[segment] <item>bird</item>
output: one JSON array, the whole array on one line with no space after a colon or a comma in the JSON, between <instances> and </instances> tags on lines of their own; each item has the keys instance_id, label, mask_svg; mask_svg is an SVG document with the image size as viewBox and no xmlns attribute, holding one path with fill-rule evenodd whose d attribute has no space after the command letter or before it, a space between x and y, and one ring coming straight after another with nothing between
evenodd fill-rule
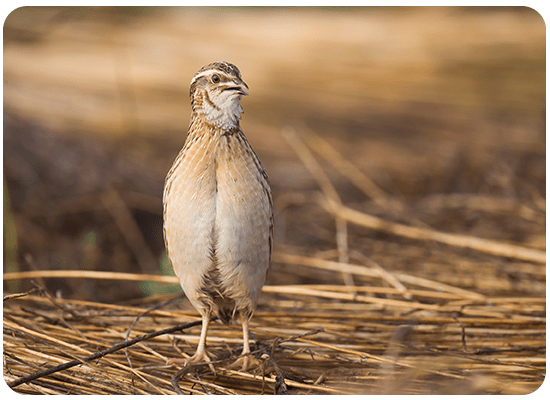
<instances>
[{"instance_id":1,"label":"bird","mask_svg":"<svg viewBox=\"0 0 550 400\"><path fill-rule=\"evenodd\" d=\"M219 61L203 66L193 77L190 84L191 118L186 141L166 176L163 194L163 230L167 254L186 296L202 318L201 334L195 354L184 361L186 365L206 362L213 368L206 350L206 339L210 320L215 313L224 324L241 321L243 335L242 356L232 366L241 366L241 370L247 370L250 363L249 322L257 305L270 263L273 246L273 203L271 187L266 171L245 136L240 126L242 97L248 95L248 86L242 79L239 69L231 63Z\"/></svg>"}]
</instances>

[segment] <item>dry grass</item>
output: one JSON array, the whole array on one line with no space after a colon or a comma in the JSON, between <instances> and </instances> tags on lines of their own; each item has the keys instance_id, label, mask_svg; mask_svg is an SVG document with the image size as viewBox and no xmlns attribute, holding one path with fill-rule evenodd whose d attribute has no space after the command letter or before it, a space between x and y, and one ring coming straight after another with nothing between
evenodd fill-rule
<instances>
[{"instance_id":1,"label":"dry grass","mask_svg":"<svg viewBox=\"0 0 550 400\"><path fill-rule=\"evenodd\" d=\"M213 323L208 340L208 349L219 360L215 376L205 367L184 376L178 383L184 393L255 394L276 392L334 394L361 394L478 393L522 394L534 391L542 382L545 371L545 299L541 297L490 297L448 286L445 290L408 285L409 301L396 289L386 286L304 285L266 286L259 310L254 317L251 329L254 339L253 349L258 362L257 369L245 373L226 369L227 360L234 359L242 342L239 328ZM124 341L126 331L138 315L147 310L148 304L125 306L55 298L49 295L29 294L4 300L4 374L8 384L49 367L84 358ZM170 358L192 354L198 340L199 327L139 342L129 347L130 367L122 350L13 387L17 392L33 394L170 394L176 392L170 380L182 367L166 363ZM151 311L139 320L132 331L131 338L199 319L197 313L165 309ZM124 280L127 276L97 273L95 278ZM290 256L279 253L278 259ZM84 279L90 279L93 274L87 273ZM46 276L46 270L36 276Z\"/></svg>"}]
</instances>

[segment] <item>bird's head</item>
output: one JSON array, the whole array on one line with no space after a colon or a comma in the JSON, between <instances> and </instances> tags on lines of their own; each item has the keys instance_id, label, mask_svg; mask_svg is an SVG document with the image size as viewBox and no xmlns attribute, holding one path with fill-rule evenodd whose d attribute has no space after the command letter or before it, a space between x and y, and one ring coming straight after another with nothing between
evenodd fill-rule
<instances>
[{"instance_id":1,"label":"bird's head","mask_svg":"<svg viewBox=\"0 0 550 400\"><path fill-rule=\"evenodd\" d=\"M245 90L249 88L241 77L240 71L235 65L225 62L215 62L201 68L192 79L190 87L190 94L193 111L206 121L217 127L224 129L228 129L237 125L240 118L240 113L243 112L240 102L243 95L249 95Z\"/></svg>"}]
</instances>

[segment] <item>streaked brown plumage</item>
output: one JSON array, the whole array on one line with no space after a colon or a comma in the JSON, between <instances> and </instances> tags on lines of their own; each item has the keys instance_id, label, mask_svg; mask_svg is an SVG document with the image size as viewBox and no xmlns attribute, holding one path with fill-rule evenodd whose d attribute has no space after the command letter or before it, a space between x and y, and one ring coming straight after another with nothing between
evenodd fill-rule
<instances>
[{"instance_id":1,"label":"streaked brown plumage","mask_svg":"<svg viewBox=\"0 0 550 400\"><path fill-rule=\"evenodd\" d=\"M272 247L273 212L271 191L267 175L258 158L242 132L239 123L241 109L240 102L248 87L243 81L237 66L224 62L215 62L204 67L195 74L190 87L192 114L187 139L166 178L163 197L164 213L164 236L169 259L191 304L200 312L203 322L201 335L196 353L187 362L209 361L205 347L209 319L215 311L225 324L238 317L243 327L243 354L249 352L248 323L255 309L268 270ZM247 368L249 358L243 357L242 368Z\"/></svg>"}]
</instances>

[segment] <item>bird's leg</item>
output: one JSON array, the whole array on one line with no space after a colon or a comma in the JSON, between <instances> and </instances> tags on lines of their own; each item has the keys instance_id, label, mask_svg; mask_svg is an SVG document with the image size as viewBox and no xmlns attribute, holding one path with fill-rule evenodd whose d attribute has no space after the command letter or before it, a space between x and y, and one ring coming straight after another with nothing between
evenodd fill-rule
<instances>
[{"instance_id":1,"label":"bird's leg","mask_svg":"<svg viewBox=\"0 0 550 400\"><path fill-rule=\"evenodd\" d=\"M197 363L204 361L209 362L209 367L214 373L215 371L213 366L210 362L210 359L206 353L206 340L209 322L210 322L210 313L202 315L202 324L201 333L199 341L196 352L192 357L185 359L172 359L168 360L168 363L173 363L182 362L186 365Z\"/></svg>"},{"instance_id":2,"label":"bird's leg","mask_svg":"<svg viewBox=\"0 0 550 400\"><path fill-rule=\"evenodd\" d=\"M210 316L207 314L202 316L202 324L201 333L198 345L195 354L191 358L187 360L187 363L195 363L204 360L209 362L210 360L206 353L206 340L209 322L210 322Z\"/></svg>"},{"instance_id":3,"label":"bird's leg","mask_svg":"<svg viewBox=\"0 0 550 400\"><path fill-rule=\"evenodd\" d=\"M242 354L246 356L244 357L243 358L242 368L241 366L242 371L246 371L248 369L248 365L249 357L248 353L250 353L249 340L249 320L245 319L242 324L243 330L243 349Z\"/></svg>"},{"instance_id":4,"label":"bird's leg","mask_svg":"<svg viewBox=\"0 0 550 400\"><path fill-rule=\"evenodd\" d=\"M241 371L246 371L248 368L250 355L246 355L250 353L249 340L249 319L244 319L242 323L243 335L243 350L241 356L238 360L231 364L230 368L235 368L241 365Z\"/></svg>"}]
</instances>

